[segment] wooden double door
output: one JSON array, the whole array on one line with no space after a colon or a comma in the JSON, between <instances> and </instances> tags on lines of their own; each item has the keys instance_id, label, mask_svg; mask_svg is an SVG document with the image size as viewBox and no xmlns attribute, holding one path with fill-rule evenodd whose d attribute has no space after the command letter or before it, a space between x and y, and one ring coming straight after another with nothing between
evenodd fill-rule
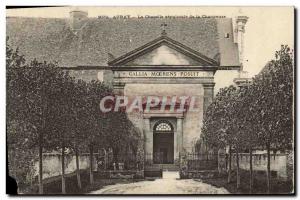
<instances>
[{"instance_id":1,"label":"wooden double door","mask_svg":"<svg viewBox=\"0 0 300 200\"><path fill-rule=\"evenodd\" d=\"M154 132L153 145L153 160L154 164L173 164L174 162L174 133L172 132Z\"/></svg>"}]
</instances>

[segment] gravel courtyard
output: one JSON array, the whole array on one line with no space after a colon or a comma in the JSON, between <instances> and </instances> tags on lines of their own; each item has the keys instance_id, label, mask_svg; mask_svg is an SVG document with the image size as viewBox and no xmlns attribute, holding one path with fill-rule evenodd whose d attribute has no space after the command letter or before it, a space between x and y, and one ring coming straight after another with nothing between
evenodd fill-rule
<instances>
[{"instance_id":1,"label":"gravel courtyard","mask_svg":"<svg viewBox=\"0 0 300 200\"><path fill-rule=\"evenodd\" d=\"M99 190L91 192L90 194L228 194L229 192L224 188L218 188L214 186L204 183L200 181L195 181L191 179L181 180L179 178L179 172L163 172L163 179L157 179L153 181L145 181L127 184L119 184L107 186Z\"/></svg>"}]
</instances>

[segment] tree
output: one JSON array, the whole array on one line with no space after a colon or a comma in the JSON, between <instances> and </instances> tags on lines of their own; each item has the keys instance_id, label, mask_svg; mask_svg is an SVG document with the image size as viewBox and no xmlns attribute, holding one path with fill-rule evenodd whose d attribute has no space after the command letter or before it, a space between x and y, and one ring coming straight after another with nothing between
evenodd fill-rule
<instances>
[{"instance_id":1,"label":"tree","mask_svg":"<svg viewBox=\"0 0 300 200\"><path fill-rule=\"evenodd\" d=\"M78 86L77 91L80 95L80 99L78 99L77 108L76 119L77 123L77 130L78 130L75 143L77 150L78 142L82 142L82 144L86 146L89 151L90 155L90 183L93 184L93 154L95 145L104 145L105 141L104 142L105 137L102 135L107 131L103 125L103 119L104 115L101 111L99 107L99 103L104 96L112 94L111 89L102 83L97 81L93 81L86 83L82 81L77 81Z\"/></svg>"},{"instance_id":2,"label":"tree","mask_svg":"<svg viewBox=\"0 0 300 200\"><path fill-rule=\"evenodd\" d=\"M210 147L223 148L229 145L229 159L228 182L232 181L231 180L231 159L232 147L235 147L236 152L237 172L237 187L239 187L239 168L238 151L240 143L240 138L238 126L236 118L238 111L239 113L238 98L238 91L236 87L230 86L231 87L222 88L206 111L203 125L202 129L202 133L205 139Z\"/></svg>"},{"instance_id":3,"label":"tree","mask_svg":"<svg viewBox=\"0 0 300 200\"><path fill-rule=\"evenodd\" d=\"M7 119L7 136L8 158L9 170L10 174L14 175L18 183L25 183L27 174L33 166L32 160L34 159L35 151L30 148L33 144L30 138L36 136L36 131L33 126L31 126L23 120L21 114L18 110L22 110L24 108L24 104L22 104L22 100L19 104L19 99L23 99L20 96L20 92L21 88L17 83L18 77L20 77L22 70L26 65L24 56L20 55L18 48L14 50L10 47L8 43L9 41L7 36L6 52L6 56L7 90L7 96L6 103L7 111L6 115ZM22 165L24 166L23 171L19 170ZM24 131L28 134L23 134Z\"/></svg>"},{"instance_id":4,"label":"tree","mask_svg":"<svg viewBox=\"0 0 300 200\"><path fill-rule=\"evenodd\" d=\"M47 122L47 126L53 137L51 145L53 149L61 151L62 159L62 164L61 168L62 172L62 193L64 194L66 193L65 178L65 155L66 149L70 149L73 147L74 129L75 124L74 123L74 102L75 80L66 73L64 72L60 76L56 78L56 83L52 85L55 90L50 97L49 95L49 101L55 109L50 110L53 111L48 115L52 117Z\"/></svg>"},{"instance_id":5,"label":"tree","mask_svg":"<svg viewBox=\"0 0 300 200\"><path fill-rule=\"evenodd\" d=\"M258 136L259 140L263 142L264 146L267 150L267 183L268 193L270 192L271 186L270 152L273 148L273 152L279 150L291 149L293 140L293 68L294 64L292 52L288 46L282 46L280 51L278 51L274 54L276 59L269 62L262 71L261 73L254 78L252 87L258 99L254 103L253 113L256 113L257 119L259 126Z\"/></svg>"},{"instance_id":6,"label":"tree","mask_svg":"<svg viewBox=\"0 0 300 200\"><path fill-rule=\"evenodd\" d=\"M30 62L26 62L23 56L19 55L18 49L14 50L10 48L9 44L7 43L6 65L7 69L7 124L13 123L26 127L26 131L22 132L22 136L17 139L21 142L25 137L28 144L29 145L23 146L24 150L32 149L34 151L35 147L38 147L39 163L39 193L43 194L43 170L42 157L43 149L53 149L53 140L57 139L53 135L53 124L48 123L52 120L52 115L50 115L57 107L50 100L52 96L56 93L58 82L58 78L63 76L62 70L58 67L56 63L38 62L36 59ZM11 134L14 130L8 130L7 133Z\"/></svg>"},{"instance_id":7,"label":"tree","mask_svg":"<svg viewBox=\"0 0 300 200\"><path fill-rule=\"evenodd\" d=\"M81 127L82 121L80 120L84 120L85 115L81 115L85 109L85 103L84 96L86 93L86 83L81 80L77 80L75 84L74 92L70 97L73 112L72 123L73 126L70 127L70 133L71 131L73 137L72 142L73 140L73 146L72 148L75 152L76 166L76 170L77 184L79 189L81 189L82 188L80 175L79 156L79 152L85 149L81 147L84 146L79 144L84 144L85 136L84 131L84 127Z\"/></svg>"}]
</instances>

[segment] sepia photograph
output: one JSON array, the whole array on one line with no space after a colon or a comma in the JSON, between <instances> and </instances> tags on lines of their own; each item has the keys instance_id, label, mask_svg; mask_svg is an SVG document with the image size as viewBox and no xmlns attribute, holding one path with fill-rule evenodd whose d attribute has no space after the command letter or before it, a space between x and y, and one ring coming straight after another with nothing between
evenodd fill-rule
<instances>
[{"instance_id":1,"label":"sepia photograph","mask_svg":"<svg viewBox=\"0 0 300 200\"><path fill-rule=\"evenodd\" d=\"M37 195L86 195L93 196L122 195L126 196L139 195L295 195L295 79L295 8L291 6L248 6L201 6L148 6L124 7L84 6L14 7L6 6L6 13L6 151L6 194L30 196Z\"/></svg>"}]
</instances>

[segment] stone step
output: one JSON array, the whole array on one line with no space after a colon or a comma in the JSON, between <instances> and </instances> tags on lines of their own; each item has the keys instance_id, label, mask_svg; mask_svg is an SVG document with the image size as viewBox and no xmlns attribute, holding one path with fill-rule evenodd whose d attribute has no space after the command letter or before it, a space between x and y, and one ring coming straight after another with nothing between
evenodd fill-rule
<instances>
[{"instance_id":1,"label":"stone step","mask_svg":"<svg viewBox=\"0 0 300 200\"><path fill-rule=\"evenodd\" d=\"M174 164L154 164L150 166L146 166L145 169L146 170L153 170L153 171L161 169L161 170L166 171L179 171L179 166Z\"/></svg>"},{"instance_id":2,"label":"stone step","mask_svg":"<svg viewBox=\"0 0 300 200\"><path fill-rule=\"evenodd\" d=\"M179 171L179 166L174 164L155 164L151 166L154 168L158 168L163 170L164 171Z\"/></svg>"},{"instance_id":3,"label":"stone step","mask_svg":"<svg viewBox=\"0 0 300 200\"><path fill-rule=\"evenodd\" d=\"M172 166L163 166L163 169L162 167L163 171L179 171L179 166L174 165Z\"/></svg>"}]
</instances>

